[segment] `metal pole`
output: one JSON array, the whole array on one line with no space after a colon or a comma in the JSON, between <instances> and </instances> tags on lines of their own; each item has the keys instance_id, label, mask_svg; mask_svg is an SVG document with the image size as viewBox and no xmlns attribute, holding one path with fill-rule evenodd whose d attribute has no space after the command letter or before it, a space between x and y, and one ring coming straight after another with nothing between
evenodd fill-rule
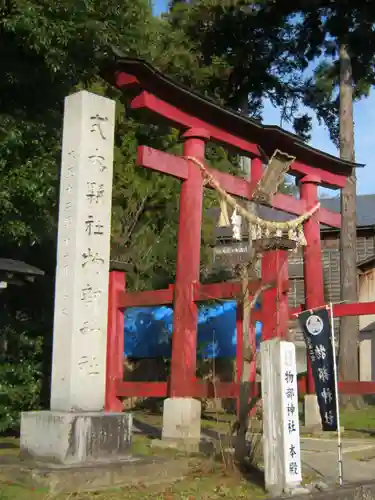
<instances>
[{"instance_id":1,"label":"metal pole","mask_svg":"<svg viewBox=\"0 0 375 500\"><path fill-rule=\"evenodd\" d=\"M338 458L338 467L339 483L341 487L343 483L343 467L342 454L341 431L340 421L339 400L338 384L337 367L336 359L335 336L334 325L333 306L331 301L329 305L331 328L331 339L333 354L334 375L335 379L335 396L337 419L337 436Z\"/></svg>"}]
</instances>

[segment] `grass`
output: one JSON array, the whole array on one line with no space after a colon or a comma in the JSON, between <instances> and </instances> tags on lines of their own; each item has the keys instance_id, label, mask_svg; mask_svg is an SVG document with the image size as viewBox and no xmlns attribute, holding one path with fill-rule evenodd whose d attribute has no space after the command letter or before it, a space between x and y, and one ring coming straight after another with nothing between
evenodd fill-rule
<instances>
[{"instance_id":1,"label":"grass","mask_svg":"<svg viewBox=\"0 0 375 500\"><path fill-rule=\"evenodd\" d=\"M98 492L63 494L55 496L57 500L71 498L75 500L166 500L178 499L187 500L194 499L201 500L230 499L245 499L254 500L264 498L265 492L259 481L259 477L242 474L236 469L227 470L219 460L201 455L187 457L184 453L175 450L154 448L151 445L151 439L143 435L135 435L132 448L132 454L150 456L155 455L170 458L183 458L189 461L189 472L184 479L171 485L153 486L145 487L141 485ZM10 482L0 467L0 500L50 500L51 496L45 489L31 489ZM18 456L18 439L10 439L0 439L0 463L11 456ZM149 416L143 420L156 425L155 416Z\"/></svg>"},{"instance_id":2,"label":"grass","mask_svg":"<svg viewBox=\"0 0 375 500\"><path fill-rule=\"evenodd\" d=\"M9 437L3 437L1 438L0 439L0 456L7 456L18 455L19 449L19 441L17 438Z\"/></svg>"},{"instance_id":3,"label":"grass","mask_svg":"<svg viewBox=\"0 0 375 500\"><path fill-rule=\"evenodd\" d=\"M227 473L217 464L197 460L192 464L189 475L184 479L170 486L130 487L119 489L108 490L104 492L93 492L57 495L56 500L71 498L78 500L152 500L167 500L178 499L185 500L200 499L204 500L227 499L245 499L252 500L265 498L264 489L248 481L237 472ZM36 489L32 490L4 482L0 484L0 500L46 500L51 498L46 491Z\"/></svg>"},{"instance_id":4,"label":"grass","mask_svg":"<svg viewBox=\"0 0 375 500\"><path fill-rule=\"evenodd\" d=\"M76 500L152 500L169 500L176 499L187 500L200 499L205 500L228 499L246 499L250 500L261 499L265 497L265 493L262 488L248 482L237 473L228 474L216 466L216 470L208 467L204 468L200 463L199 467L193 468L188 476L183 480L171 486L156 487L131 487L94 493L81 493L69 495L56 495L56 500L72 497ZM0 500L48 500L47 492L40 490L32 490L9 484L0 484Z\"/></svg>"},{"instance_id":5,"label":"grass","mask_svg":"<svg viewBox=\"0 0 375 500\"><path fill-rule=\"evenodd\" d=\"M375 435L375 406L369 405L360 410L340 410L340 426L345 428L344 437L351 438L370 438ZM225 434L229 432L231 426L237 417L232 414L222 413L216 414L215 413L203 415L201 423L202 429L209 432L210 430ZM161 428L162 422L162 415L143 411L133 411L134 419L147 425ZM256 432L261 430L261 423L256 420L248 426ZM312 435L302 430L301 435L307 437ZM300 415L302 424L303 413L301 407ZM329 437L330 433L321 433Z\"/></svg>"},{"instance_id":6,"label":"grass","mask_svg":"<svg viewBox=\"0 0 375 500\"><path fill-rule=\"evenodd\" d=\"M351 409L340 409L340 427L344 429L343 437L356 439L375 437L375 406L372 404L367 404L361 410ZM330 432L322 432L318 434L323 437L333 437L337 434ZM300 402L299 409L300 421L302 426L303 418L303 404ZM302 429L301 435L307 437L311 437L312 435L308 433L304 433Z\"/></svg>"},{"instance_id":7,"label":"grass","mask_svg":"<svg viewBox=\"0 0 375 500\"><path fill-rule=\"evenodd\" d=\"M211 430L222 433L229 433L232 425L236 420L236 415L233 414L208 412L208 413L202 415L201 424L203 430L207 431ZM161 428L162 424L162 415L158 413L154 413L141 410L132 411L135 420L154 427ZM254 425L258 429L260 429L260 425L259 421L255 421Z\"/></svg>"},{"instance_id":8,"label":"grass","mask_svg":"<svg viewBox=\"0 0 375 500\"><path fill-rule=\"evenodd\" d=\"M169 500L176 499L187 500L244 499L253 500L265 498L265 493L257 476L247 476L234 469L227 470L221 462L210 457L197 455L188 458L184 453L175 450L155 448L151 446L151 438L145 435L135 435L132 450L133 454L149 456L155 455L170 458L183 458L189 461L189 473L184 479L170 486L130 487L94 493L80 493L59 495L55 498L59 499L74 498L74 500ZM346 410L341 412L341 424L345 429L345 436L350 437L370 437L375 434L375 406L368 406L361 410ZM0 500L50 500L50 495L44 490L26 488L8 481L0 469ZM218 415L214 414L204 416L202 420L202 428L209 432L211 430L227 434L236 416L222 413ZM150 431L160 429L162 421L161 415L140 411L134 411L133 415L135 420L144 424ZM18 455L19 447L18 440L13 438L1 438L0 443L0 463ZM371 457L357 457L358 460L373 459L373 449ZM373 435L370 430L374 431Z\"/></svg>"},{"instance_id":9,"label":"grass","mask_svg":"<svg viewBox=\"0 0 375 500\"><path fill-rule=\"evenodd\" d=\"M352 430L357 430L361 431L372 430L375 436L375 406L370 405L360 410L345 410L340 412L340 416L341 424L345 429Z\"/></svg>"}]
</instances>

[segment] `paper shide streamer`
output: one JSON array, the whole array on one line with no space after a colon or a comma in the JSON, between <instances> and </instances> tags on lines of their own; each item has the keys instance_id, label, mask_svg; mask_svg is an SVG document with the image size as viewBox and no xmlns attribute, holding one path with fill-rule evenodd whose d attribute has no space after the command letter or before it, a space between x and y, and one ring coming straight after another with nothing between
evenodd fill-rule
<instances>
[{"instance_id":1,"label":"paper shide streamer","mask_svg":"<svg viewBox=\"0 0 375 500\"><path fill-rule=\"evenodd\" d=\"M185 159L190 160L200 167L205 179L205 183L210 185L219 195L220 199L220 207L221 211L218 226L221 227L231 226L228 214L228 205L233 208L233 213L231 219L234 239L241 240L241 223L243 218L249 222L251 226L249 238L253 240L260 240L264 238L270 238L274 237L279 238L285 236L290 240L297 242L296 248L307 245L303 229L303 223L311 217L320 207L320 203L318 203L308 211L297 218L282 222L276 221L265 220L248 211L236 201L236 199L229 194L222 188L220 184L201 161L194 157L189 156L185 156ZM288 165L288 169L292 162L291 160Z\"/></svg>"}]
</instances>

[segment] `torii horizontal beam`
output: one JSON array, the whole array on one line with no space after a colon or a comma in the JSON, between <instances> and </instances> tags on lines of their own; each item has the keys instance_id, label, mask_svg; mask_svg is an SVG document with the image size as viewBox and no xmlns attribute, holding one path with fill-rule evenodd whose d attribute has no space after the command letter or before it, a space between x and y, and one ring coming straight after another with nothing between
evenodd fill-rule
<instances>
[{"instance_id":1,"label":"torii horizontal beam","mask_svg":"<svg viewBox=\"0 0 375 500\"><path fill-rule=\"evenodd\" d=\"M272 155L276 148L298 158L290 172L298 177L315 174L319 177L322 186L334 189L343 187L352 168L363 167L364 165L347 162L307 145L296 135L277 126L263 124L221 106L186 87L174 81L151 66L144 61L132 58L128 58L116 49L112 60L102 66L102 76L119 89L126 92L130 98L137 97L133 104L135 109L149 109L156 118L169 122L173 122L176 127L184 130L194 127L204 128L210 131L212 140L234 150L244 156L253 154L259 157L263 154ZM213 130L219 131L220 138ZM258 148L260 154L255 153Z\"/></svg>"},{"instance_id":2,"label":"torii horizontal beam","mask_svg":"<svg viewBox=\"0 0 375 500\"><path fill-rule=\"evenodd\" d=\"M138 165L144 167L169 175L181 180L186 180L188 177L188 160L168 153L162 152L147 146L139 146L137 162ZM250 201L252 194L255 188L255 184L251 184L243 178L232 175L211 169L210 172L225 190L230 194ZM291 214L299 216L305 213L308 209L304 201L285 194L278 193L271 199L271 206L276 209L284 211ZM319 208L319 220L322 224L336 228L340 228L341 222L341 216L339 213L331 212L324 208ZM208 184L206 187L211 188Z\"/></svg>"},{"instance_id":3,"label":"torii horizontal beam","mask_svg":"<svg viewBox=\"0 0 375 500\"><path fill-rule=\"evenodd\" d=\"M145 109L152 113L158 119L162 118L167 121L169 125L173 124L176 128L185 130L187 128L203 128L209 132L212 140L229 148L234 148L240 152L244 152L251 156L262 156L258 147L254 144L218 128L184 112L160 99L147 91L143 91L131 101L131 108L138 110ZM314 173L313 174L321 178L322 185L335 189L344 187L346 182L346 177L342 175L333 173L319 168L313 168L298 161L298 159L293 162L289 172L298 177Z\"/></svg>"},{"instance_id":4,"label":"torii horizontal beam","mask_svg":"<svg viewBox=\"0 0 375 500\"><path fill-rule=\"evenodd\" d=\"M168 289L163 289L147 291L131 292L124 291L120 292L117 299L120 308L140 307L172 304L174 299L174 285L170 285ZM193 298L195 302L204 302L208 300L227 299L231 299L235 300L242 295L242 286L240 282L225 282L223 283L205 284L197 283L193 284L194 293ZM249 283L248 289L250 295L255 293L262 285L262 280L254 280ZM281 283L281 290L288 290L288 282Z\"/></svg>"}]
</instances>

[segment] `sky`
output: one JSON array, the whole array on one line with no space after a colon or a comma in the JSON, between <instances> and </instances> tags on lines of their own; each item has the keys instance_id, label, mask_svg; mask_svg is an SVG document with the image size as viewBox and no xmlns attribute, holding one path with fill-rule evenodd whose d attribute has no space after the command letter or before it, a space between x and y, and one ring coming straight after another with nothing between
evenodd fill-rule
<instances>
[{"instance_id":1,"label":"sky","mask_svg":"<svg viewBox=\"0 0 375 500\"><path fill-rule=\"evenodd\" d=\"M357 194L375 194L375 178L372 171L375 170L375 148L375 91L369 97L354 104L355 144L356 162L365 164L365 168L358 168L357 173ZM331 141L327 130L323 125L319 125L316 119L313 119L312 137L310 143L312 146L328 153L338 156L338 151ZM280 113L269 102L265 102L263 117L263 122L268 125L279 125L280 121ZM153 6L155 15L159 15L167 10L168 0L154 0ZM326 194L336 194L331 191L326 191ZM285 126L286 129L291 130L289 126Z\"/></svg>"}]
</instances>

